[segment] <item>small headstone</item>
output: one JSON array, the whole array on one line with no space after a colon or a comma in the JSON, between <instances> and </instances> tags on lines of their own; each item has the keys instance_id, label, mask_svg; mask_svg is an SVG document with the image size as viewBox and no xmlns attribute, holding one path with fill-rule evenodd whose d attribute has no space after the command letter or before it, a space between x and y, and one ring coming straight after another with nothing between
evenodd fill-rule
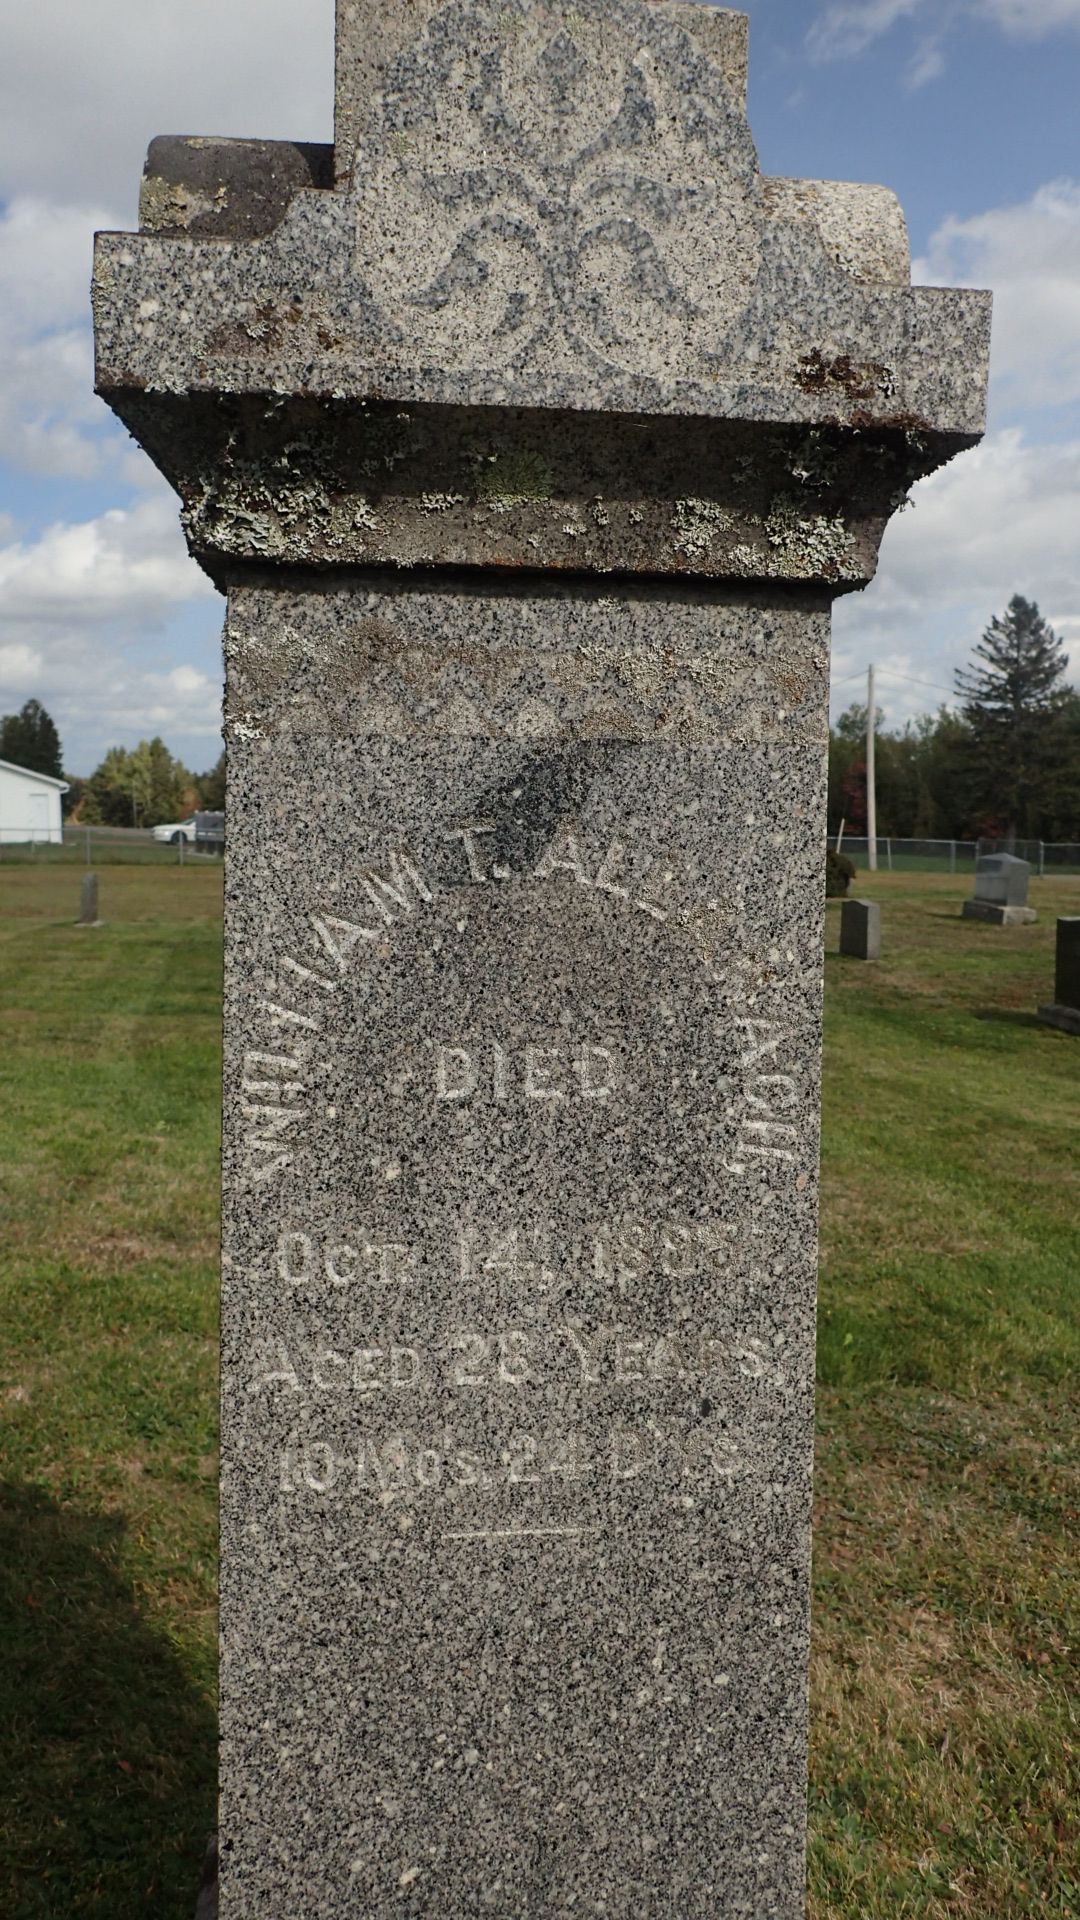
<instances>
[{"instance_id":1,"label":"small headstone","mask_svg":"<svg viewBox=\"0 0 1080 1920\"><path fill-rule=\"evenodd\" d=\"M95 928L101 925L98 909L98 877L96 873L88 872L83 876L81 888L79 919L76 923L77 927Z\"/></svg>"},{"instance_id":2,"label":"small headstone","mask_svg":"<svg viewBox=\"0 0 1080 1920\"><path fill-rule=\"evenodd\" d=\"M1080 917L1060 917L1057 921L1056 939L1055 1004L1039 1009L1039 1017L1044 1022L1071 1033L1080 1033Z\"/></svg>"},{"instance_id":3,"label":"small headstone","mask_svg":"<svg viewBox=\"0 0 1080 1920\"><path fill-rule=\"evenodd\" d=\"M1038 915L1027 904L1030 864L1006 853L979 857L976 867L974 896L963 904L963 917L977 919L999 925L1016 925L1034 922Z\"/></svg>"},{"instance_id":4,"label":"small headstone","mask_svg":"<svg viewBox=\"0 0 1080 1920\"><path fill-rule=\"evenodd\" d=\"M881 909L879 903L856 899L845 899L841 911L840 950L842 955L865 961L877 961L881 956Z\"/></svg>"},{"instance_id":5,"label":"small headstone","mask_svg":"<svg viewBox=\"0 0 1080 1920\"><path fill-rule=\"evenodd\" d=\"M222 1534L222 1920L605 1914L608 1920L795 1920L803 1911L823 886L821 860L830 601L872 577L884 522L910 485L981 435L990 311L983 294L911 286L903 216L883 189L762 179L744 111L746 20L708 7L632 0L339 0L337 155L241 145L176 142L147 187L142 234L100 237L96 285L99 388L180 490L193 552L228 595L229 898L226 943Z\"/></svg>"}]
</instances>

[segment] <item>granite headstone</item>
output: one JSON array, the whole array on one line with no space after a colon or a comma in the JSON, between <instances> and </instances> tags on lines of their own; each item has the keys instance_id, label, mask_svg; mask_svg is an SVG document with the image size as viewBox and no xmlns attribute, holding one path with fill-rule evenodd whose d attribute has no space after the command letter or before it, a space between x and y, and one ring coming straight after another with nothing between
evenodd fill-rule
<instances>
[{"instance_id":1,"label":"granite headstone","mask_svg":"<svg viewBox=\"0 0 1080 1920\"><path fill-rule=\"evenodd\" d=\"M866 961L875 961L881 958L881 908L879 903L856 899L844 899L841 909L840 950L842 955Z\"/></svg>"},{"instance_id":2,"label":"granite headstone","mask_svg":"<svg viewBox=\"0 0 1080 1920\"><path fill-rule=\"evenodd\" d=\"M963 904L963 917L974 918L999 925L1016 925L1034 922L1037 917L1035 910L1027 906L1030 866L1028 862L1007 854L981 856L977 859L974 896Z\"/></svg>"},{"instance_id":3,"label":"granite headstone","mask_svg":"<svg viewBox=\"0 0 1080 1920\"><path fill-rule=\"evenodd\" d=\"M1054 1004L1039 1009L1040 1020L1068 1032L1080 1034L1080 917L1058 917L1056 929L1055 995Z\"/></svg>"},{"instance_id":4,"label":"granite headstone","mask_svg":"<svg viewBox=\"0 0 1080 1920\"><path fill-rule=\"evenodd\" d=\"M150 151L139 234L99 237L95 279L99 388L177 487L191 550L225 590L230 844L227 875L222 1524L221 1918L606 1914L609 1920L792 1920L803 1908L825 774L831 601L871 578L883 528L913 481L976 440L983 428L989 297L910 285L903 215L884 189L762 178L745 118L746 20L705 7L621 0L416 0L395 9L341 0L335 150L170 139Z\"/></svg>"}]
</instances>

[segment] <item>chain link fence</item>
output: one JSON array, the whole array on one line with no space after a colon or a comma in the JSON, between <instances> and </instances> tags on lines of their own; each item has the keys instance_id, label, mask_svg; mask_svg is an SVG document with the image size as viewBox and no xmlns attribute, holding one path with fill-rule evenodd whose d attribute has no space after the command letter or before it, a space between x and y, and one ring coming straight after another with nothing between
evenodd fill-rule
<instances>
[{"instance_id":1,"label":"chain link fence","mask_svg":"<svg viewBox=\"0 0 1080 1920\"><path fill-rule=\"evenodd\" d=\"M6 821L0 831L0 864L53 863L95 867L103 865L150 864L174 865L220 859L224 850L224 832L202 835L190 840L185 833L174 830L171 840L156 840L152 829L65 823L61 829L40 827L22 829Z\"/></svg>"},{"instance_id":2,"label":"chain link fence","mask_svg":"<svg viewBox=\"0 0 1080 1920\"><path fill-rule=\"evenodd\" d=\"M935 872L953 874L973 874L980 846L977 841L921 839L879 836L877 840L878 869L885 871ZM869 841L867 837L844 834L840 850L850 858L858 869L867 869L869 865ZM834 836L832 842L835 847L837 842Z\"/></svg>"},{"instance_id":3,"label":"chain link fence","mask_svg":"<svg viewBox=\"0 0 1080 1920\"><path fill-rule=\"evenodd\" d=\"M904 838L877 836L877 861L879 870L974 875L976 859L987 854L1010 853L1029 862L1035 875L1080 875L1080 843L1055 843L1039 841L1018 841L1011 845L998 839L959 840ZM839 849L851 858L857 868L864 870L869 867L869 839L845 834ZM830 836L830 845L837 846L836 836Z\"/></svg>"},{"instance_id":4,"label":"chain link fence","mask_svg":"<svg viewBox=\"0 0 1080 1920\"><path fill-rule=\"evenodd\" d=\"M980 854L1009 853L1030 863L1034 872L1040 875L1080 874L1080 842L1053 843L1034 840L1018 840L1012 844L1000 839L983 839L979 844Z\"/></svg>"}]
</instances>

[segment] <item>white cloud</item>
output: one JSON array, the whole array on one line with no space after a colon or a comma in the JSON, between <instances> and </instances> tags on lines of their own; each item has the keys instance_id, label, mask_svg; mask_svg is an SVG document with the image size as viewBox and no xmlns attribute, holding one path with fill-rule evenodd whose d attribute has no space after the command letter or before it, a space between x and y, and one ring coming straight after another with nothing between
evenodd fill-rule
<instances>
[{"instance_id":1,"label":"white cloud","mask_svg":"<svg viewBox=\"0 0 1080 1920\"><path fill-rule=\"evenodd\" d=\"M187 553L179 529L176 498L163 488L129 510L113 509L86 523L53 525L31 544L14 543L0 550L0 633L24 624L69 619L74 609L87 628L103 621L158 620L176 601L213 595L212 586Z\"/></svg>"},{"instance_id":2,"label":"white cloud","mask_svg":"<svg viewBox=\"0 0 1080 1920\"><path fill-rule=\"evenodd\" d=\"M924 0L835 0L812 25L808 37L808 46L812 56L823 59L858 55L902 19L909 18L921 10Z\"/></svg>"},{"instance_id":3,"label":"white cloud","mask_svg":"<svg viewBox=\"0 0 1080 1920\"><path fill-rule=\"evenodd\" d=\"M954 669L967 663L970 652L993 613L1001 613L1015 592L1035 601L1071 650L1070 676L1080 683L1080 549L1075 538L1080 511L1080 441L1050 447L1027 442L1020 428L995 433L915 489L915 508L898 516L887 531L877 578L865 594L840 600L835 613L834 709L860 697L859 682L843 682L872 661L882 670L879 698L890 724L935 708L951 689ZM899 674L934 685L914 687L895 677Z\"/></svg>"},{"instance_id":4,"label":"white cloud","mask_svg":"<svg viewBox=\"0 0 1080 1920\"><path fill-rule=\"evenodd\" d=\"M928 284L988 286L994 290L993 373L995 405L1011 409L1060 406L1080 399L1080 182L1062 180L1040 187L1030 199L1016 206L995 209L967 220L948 219L935 231L927 254L914 264L914 277Z\"/></svg>"},{"instance_id":5,"label":"white cloud","mask_svg":"<svg viewBox=\"0 0 1080 1920\"><path fill-rule=\"evenodd\" d=\"M0 548L0 677L5 711L33 696L42 700L58 722L70 768L87 773L109 740L128 742L156 731L194 757L216 758L221 694L220 678L176 654L191 652L190 640L179 641L169 630L178 617L203 623L198 603L215 601L214 588L187 554L179 529L176 500L161 482L130 510L113 510L85 523L57 523L32 542L9 542ZM215 608L205 605L205 636L219 624Z\"/></svg>"},{"instance_id":6,"label":"white cloud","mask_svg":"<svg viewBox=\"0 0 1080 1920\"><path fill-rule=\"evenodd\" d=\"M159 734L175 751L180 741L185 754L196 760L190 742L203 743L203 760L212 762L220 751L221 703L221 680L188 668L164 669L146 664L135 670L123 690L99 706L97 719L108 724L109 737L133 745L137 739Z\"/></svg>"},{"instance_id":7,"label":"white cloud","mask_svg":"<svg viewBox=\"0 0 1080 1920\"><path fill-rule=\"evenodd\" d=\"M1060 27L1080 27L1080 0L973 0L973 10L995 22L1014 37L1037 38Z\"/></svg>"},{"instance_id":8,"label":"white cloud","mask_svg":"<svg viewBox=\"0 0 1080 1920\"><path fill-rule=\"evenodd\" d=\"M857 56L903 20L916 18L932 23L933 31L917 52L908 70L908 83L918 87L945 70L940 40L949 29L965 18L986 21L1013 38L1037 39L1062 28L1080 28L1080 0L831 0L810 28L806 44L813 59L827 59Z\"/></svg>"},{"instance_id":9,"label":"white cloud","mask_svg":"<svg viewBox=\"0 0 1080 1920\"><path fill-rule=\"evenodd\" d=\"M89 291L92 236L95 226L109 222L104 208L50 205L38 198L13 200L0 215L0 363L5 371L0 393L0 455L22 471L87 478L101 469L108 415L93 393L93 359L89 319Z\"/></svg>"},{"instance_id":10,"label":"white cloud","mask_svg":"<svg viewBox=\"0 0 1080 1920\"><path fill-rule=\"evenodd\" d=\"M83 324L88 313L91 266L91 239L95 227L109 225L114 217L104 203L89 202L78 207L63 203L51 203L36 195L11 198L0 220L0 300L6 325L25 334Z\"/></svg>"},{"instance_id":11,"label":"white cloud","mask_svg":"<svg viewBox=\"0 0 1080 1920\"><path fill-rule=\"evenodd\" d=\"M43 657L37 650L24 643L13 642L6 644L0 643L0 683L6 688L29 684L42 670Z\"/></svg>"},{"instance_id":12,"label":"white cloud","mask_svg":"<svg viewBox=\"0 0 1080 1920\"><path fill-rule=\"evenodd\" d=\"M183 0L35 0L35 4L6 9L0 87L0 199L29 194L67 201L74 179L87 198L119 209L121 226L131 227L145 149L156 134L193 133L331 140L334 0Z\"/></svg>"},{"instance_id":13,"label":"white cloud","mask_svg":"<svg viewBox=\"0 0 1080 1920\"><path fill-rule=\"evenodd\" d=\"M939 77L945 70L945 56L938 37L930 36L919 45L909 64L907 71L907 83L912 89L916 89Z\"/></svg>"}]
</instances>

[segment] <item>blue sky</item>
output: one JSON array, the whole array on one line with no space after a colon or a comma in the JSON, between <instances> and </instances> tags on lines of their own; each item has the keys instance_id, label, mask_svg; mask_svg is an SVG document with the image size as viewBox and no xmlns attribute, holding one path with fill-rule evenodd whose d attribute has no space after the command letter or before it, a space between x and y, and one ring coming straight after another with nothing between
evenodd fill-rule
<instances>
[{"instance_id":1,"label":"blue sky","mask_svg":"<svg viewBox=\"0 0 1080 1920\"><path fill-rule=\"evenodd\" d=\"M95 226L133 227L144 148L157 132L197 132L331 138L333 0L78 0L40 0L4 25L0 85L0 712L39 696L59 722L69 772L89 773L107 747L157 732L196 770L211 765L219 750L221 602L183 550L173 495L92 394L88 298L90 238ZM1066 640L1080 682L1080 153L1076 135L1080 64L1080 0L750 0L750 118L764 172L883 183L897 191L908 217L917 279L994 287L996 301L990 432L984 445L917 489L915 508L892 523L875 585L837 605L833 708L858 697L867 662L874 660L887 725L938 704L989 618L1017 591L1036 599Z\"/></svg>"}]
</instances>

